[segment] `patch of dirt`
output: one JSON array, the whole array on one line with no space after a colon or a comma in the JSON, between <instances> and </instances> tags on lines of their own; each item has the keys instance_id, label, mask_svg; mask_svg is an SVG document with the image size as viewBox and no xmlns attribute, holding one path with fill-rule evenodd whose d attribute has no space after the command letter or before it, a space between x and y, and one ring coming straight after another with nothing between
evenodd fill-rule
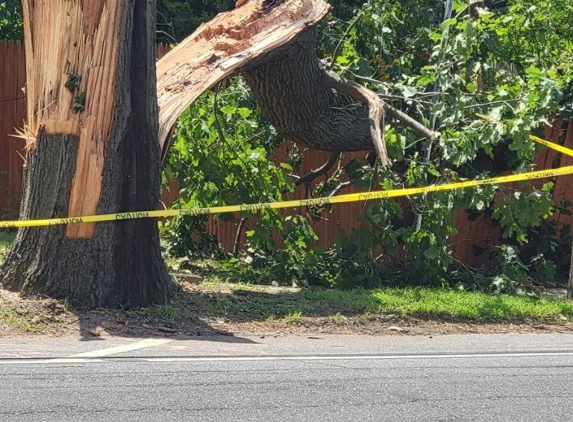
<instances>
[{"instance_id":1,"label":"patch of dirt","mask_svg":"<svg viewBox=\"0 0 573 422\"><path fill-rule=\"evenodd\" d=\"M364 322L358 317L350 317L343 323L334 323L328 317L305 318L295 324L281 321L257 323L251 322L222 324L218 325L225 330L232 330L236 335L261 336L288 336L328 334L399 335L421 335L425 336L453 334L496 334L547 333L573 333L573 326L561 324L478 324L435 321L428 321L420 319L408 318L393 322L384 322L382 317L380 321L373 320Z\"/></svg>"},{"instance_id":2,"label":"patch of dirt","mask_svg":"<svg viewBox=\"0 0 573 422\"><path fill-rule=\"evenodd\" d=\"M75 327L79 326L79 317L68 310L64 302L43 298L30 299L24 298L15 293L0 289L0 337L25 337L37 335L54 336L61 336L68 337Z\"/></svg>"},{"instance_id":3,"label":"patch of dirt","mask_svg":"<svg viewBox=\"0 0 573 422\"><path fill-rule=\"evenodd\" d=\"M171 305L130 311L103 309L88 311L70 310L64 302L42 298L24 298L15 293L0 289L0 338L49 337L76 338L93 338L111 336L142 337L178 337L219 335L268 337L275 336L307 336L325 334L406 335L434 335L472 333L573 333L573 324L568 321L553 324L537 323L502 324L484 324L410 318L402 318L392 314L374 314L350 316L341 315L287 318L255 318L238 314L234 317L218 317L211 307L222 302L223 309L232 300L249 304L245 293L236 296L228 289L192 285L185 283L184 294ZM198 298L211 303L201 305ZM269 287L269 292L277 290ZM291 289L284 289L292 293Z\"/></svg>"}]
</instances>

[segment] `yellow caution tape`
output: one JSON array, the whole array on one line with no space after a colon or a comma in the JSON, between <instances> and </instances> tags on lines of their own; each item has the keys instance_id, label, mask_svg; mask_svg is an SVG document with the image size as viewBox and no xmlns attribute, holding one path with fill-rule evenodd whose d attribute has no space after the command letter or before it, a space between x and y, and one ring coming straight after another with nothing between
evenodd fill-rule
<instances>
[{"instance_id":1,"label":"yellow caution tape","mask_svg":"<svg viewBox=\"0 0 573 422\"><path fill-rule=\"evenodd\" d=\"M10 221L0 222L0 228L18 228L37 227L83 223L92 223L134 219L201 215L240 212L253 212L268 209L280 209L310 206L321 206L332 204L362 201L407 196L459 189L483 185L502 184L528 180L541 179L573 174L573 166L567 166L557 169L536 171L505 176L422 187L378 191L362 193L357 193L328 197L267 203L200 208L130 212L67 218L61 218L19 221Z\"/></svg>"},{"instance_id":2,"label":"yellow caution tape","mask_svg":"<svg viewBox=\"0 0 573 422\"><path fill-rule=\"evenodd\" d=\"M80 217L9 221L0 222L0 228L22 228L51 226L84 223L94 223L136 219L202 215L239 212L254 212L267 209L281 209L311 206L321 206L332 204L353 202L418 195L434 192L454 190L484 185L501 184L538 179L550 178L567 175L573 175L573 166L567 166L556 169L535 171L491 178L413 188L408 188L349 194L329 197L277 202L187 209L143 211L86 216ZM531 135L529 139L573 157L573 150ZM481 119L503 126L503 124L483 115L478 115Z\"/></svg>"},{"instance_id":3,"label":"yellow caution tape","mask_svg":"<svg viewBox=\"0 0 573 422\"><path fill-rule=\"evenodd\" d=\"M529 139L537 143L548 147L562 153L573 157L573 150L569 148L563 146L543 139L533 135L529 135ZM484 120L497 125L503 128L507 127L503 123L495 120L488 116L480 114L475 114L479 117Z\"/></svg>"}]
</instances>

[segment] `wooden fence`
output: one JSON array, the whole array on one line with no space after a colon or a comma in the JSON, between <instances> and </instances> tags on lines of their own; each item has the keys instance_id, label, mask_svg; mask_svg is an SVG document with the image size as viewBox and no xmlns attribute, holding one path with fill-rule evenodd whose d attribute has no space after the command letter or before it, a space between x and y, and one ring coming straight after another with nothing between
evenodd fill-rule
<instances>
[{"instance_id":1,"label":"wooden fence","mask_svg":"<svg viewBox=\"0 0 573 422\"><path fill-rule=\"evenodd\" d=\"M15 129L22 127L26 114L24 88L26 78L25 67L25 57L23 45L19 43L5 42L0 42L0 215L4 214L14 216L18 206L18 199L21 194L21 186L23 166L23 159L21 155L25 144L24 140L11 136L17 133Z\"/></svg>"},{"instance_id":2,"label":"wooden fence","mask_svg":"<svg viewBox=\"0 0 573 422\"><path fill-rule=\"evenodd\" d=\"M455 258L471 266L488 265L489 252L491 248L502 243L501 229L485 216L474 218L469 216L465 209L455 210L453 225L457 228L458 232L451 240L451 244ZM363 224L359 217L364 209L364 203L357 202L333 205L331 213L324 213L321 219L313 225L320 239L316 245L328 247L333 245L337 234L341 230L347 232L358 228ZM226 250L233 250L238 224L218 220L210 219L207 227L209 232L217 237ZM540 147L534 159L537 170L554 168L560 166L573 165L573 158L561 154L548 148ZM573 148L573 124L559 124L546 131L545 139ZM573 202L573 176L555 178L554 197L554 204L558 205L567 200ZM328 155L317 151L306 150L300 174L305 174L312 169L316 169L328 159ZM550 218L560 226L567 225L573 225L573 216L557 212ZM301 185L289 199L302 199L304 195L304 190ZM519 183L505 185L507 190L517 189ZM364 154L354 153L348 155L348 160L359 157ZM533 181L534 186L539 187L548 180ZM290 214L306 211L303 209L285 211ZM354 193L351 188L340 193ZM244 234L240 242L246 241Z\"/></svg>"},{"instance_id":3,"label":"wooden fence","mask_svg":"<svg viewBox=\"0 0 573 422\"><path fill-rule=\"evenodd\" d=\"M0 212L11 204L17 204L21 189L24 141L10 136L15 133L15 128L21 127L25 116L25 104L22 91L25 81L25 61L23 47L19 44L0 42L0 208ZM457 258L470 265L478 266L486 263L487 251L502 240L500 230L485 217L470 220L464 210L457 210L454 221L459 233L452 239L452 247ZM363 211L364 203L347 203L333 206L331 213L327 213L313 226L321 240L317 243L322 246L332 245L339 230L348 232L359 227L361 223L357 218ZM237 230L236 224L210 219L207 225L208 231L215 236L226 249L232 250ZM537 169L553 168L560 165L573 165L573 158L564 156L550 149L541 148L535 158ZM573 124L559 124L546 131L546 139L573 148ZM556 178L554 192L555 205L565 200L573 201L573 176ZM306 150L300 172L303 174L322 165L328 158L326 154L316 151ZM573 224L573 216L557 213L551 218L560 225ZM171 191L164 192L162 199L167 205L177 196L176 186L173 182ZM158 46L157 53L158 58L163 56L169 49L165 46ZM302 198L304 194L303 188L299 187L292 198ZM356 153L347 155L349 159L363 155ZM474 250L484 250L484 254L475 254ZM304 210L289 210L289 213L304 212ZM349 190L343 193L353 192Z\"/></svg>"}]
</instances>

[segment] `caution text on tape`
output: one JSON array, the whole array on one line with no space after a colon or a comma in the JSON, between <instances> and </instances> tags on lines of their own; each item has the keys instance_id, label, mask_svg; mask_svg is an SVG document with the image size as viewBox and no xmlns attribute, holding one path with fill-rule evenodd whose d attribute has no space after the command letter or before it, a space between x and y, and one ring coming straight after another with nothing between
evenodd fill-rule
<instances>
[{"instance_id":1,"label":"caution text on tape","mask_svg":"<svg viewBox=\"0 0 573 422\"><path fill-rule=\"evenodd\" d=\"M460 189L484 185L503 184L522 181L549 178L573 174L573 166L567 166L556 169L535 171L491 178L419 187L358 193L302 200L295 200L266 203L235 205L214 207L131 212L64 218L8 221L0 222L0 228L24 228L86 223L96 223L123 220L151 218L162 218L180 216L192 216L239 212L254 212L269 209L281 209L311 206L321 206L332 204L354 202L407 196Z\"/></svg>"}]
</instances>

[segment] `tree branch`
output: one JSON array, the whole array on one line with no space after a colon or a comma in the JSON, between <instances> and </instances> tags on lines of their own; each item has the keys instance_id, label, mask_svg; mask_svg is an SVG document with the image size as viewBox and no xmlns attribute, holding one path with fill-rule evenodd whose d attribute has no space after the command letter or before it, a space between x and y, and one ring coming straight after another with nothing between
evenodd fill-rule
<instances>
[{"instance_id":1,"label":"tree branch","mask_svg":"<svg viewBox=\"0 0 573 422\"><path fill-rule=\"evenodd\" d=\"M240 243L243 231L244 231L245 224L247 220L246 218L242 218L239 223L236 233L234 242L233 251L233 255L234 257L238 256L240 247Z\"/></svg>"},{"instance_id":2,"label":"tree branch","mask_svg":"<svg viewBox=\"0 0 573 422\"><path fill-rule=\"evenodd\" d=\"M349 96L368 106L368 111L371 136L379 160L382 165L387 165L390 163L387 152L381 129L381 122L383 122L385 113L384 110L385 103L375 93L364 87L354 82L343 79L338 75L332 72L325 71L325 84L329 87L341 93Z\"/></svg>"},{"instance_id":3,"label":"tree branch","mask_svg":"<svg viewBox=\"0 0 573 422\"><path fill-rule=\"evenodd\" d=\"M342 182L334 189L332 191L329 195L331 197L336 195L342 190L347 187L351 185L351 181L345 181L347 182Z\"/></svg>"},{"instance_id":4,"label":"tree branch","mask_svg":"<svg viewBox=\"0 0 573 422\"><path fill-rule=\"evenodd\" d=\"M340 157L340 153L332 153L327 162L317 169L312 171L296 180L295 182L295 186L298 186L302 184L308 184L312 183L315 179L328 172L334 165Z\"/></svg>"},{"instance_id":5,"label":"tree branch","mask_svg":"<svg viewBox=\"0 0 573 422\"><path fill-rule=\"evenodd\" d=\"M433 141L438 137L439 133L427 128L423 125L405 113L395 108L387 103L384 103L384 106L389 115L393 117L400 122L406 126L409 126L421 135Z\"/></svg>"}]
</instances>

